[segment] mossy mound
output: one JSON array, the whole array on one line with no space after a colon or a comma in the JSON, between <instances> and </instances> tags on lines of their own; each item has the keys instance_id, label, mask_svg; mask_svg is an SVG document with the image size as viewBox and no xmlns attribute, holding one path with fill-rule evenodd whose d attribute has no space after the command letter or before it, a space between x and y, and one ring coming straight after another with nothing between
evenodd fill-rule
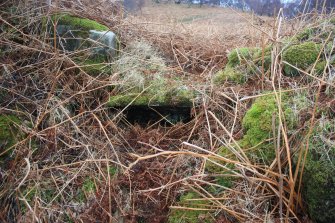
<instances>
[{"instance_id":1,"label":"mossy mound","mask_svg":"<svg viewBox=\"0 0 335 223\"><path fill-rule=\"evenodd\" d=\"M305 28L298 33L293 38L294 41L299 42L313 41L314 42L321 43L325 41L329 36L330 41L331 40L335 37L335 27L334 18L330 18L328 19L321 20L318 24L312 23L307 25L311 25Z\"/></svg>"},{"instance_id":2,"label":"mossy mound","mask_svg":"<svg viewBox=\"0 0 335 223\"><path fill-rule=\"evenodd\" d=\"M244 149L254 148L247 153L253 160L258 161L262 163L269 164L272 162L275 157L275 151L273 143L273 136L274 128L276 129L278 127L279 119L279 112L278 105L276 99L274 95L268 95L257 98L245 115L242 122L242 126L245 133L243 137L239 142L240 146ZM287 129L292 129L297 123L297 111L292 110L293 107L299 106L299 101L295 101L296 97L288 97L288 95L282 95L281 106L283 113L282 121L286 121L285 122Z\"/></svg>"},{"instance_id":3,"label":"mossy mound","mask_svg":"<svg viewBox=\"0 0 335 223\"><path fill-rule=\"evenodd\" d=\"M290 65L285 65L284 66L284 71L286 75L291 76L296 76L300 74L299 70L291 66L289 66L292 65L304 71L308 71L314 63L316 63L321 49L321 45L314 43L316 42L304 42L304 43L296 45L289 46L284 52L283 55L283 60L290 64Z\"/></svg>"},{"instance_id":4,"label":"mossy mound","mask_svg":"<svg viewBox=\"0 0 335 223\"><path fill-rule=\"evenodd\" d=\"M214 75L213 80L214 84L218 85L228 81L236 82L241 84L247 81L249 77L256 73L257 73L257 62L255 61L256 55L258 55L261 50L260 48L238 48L230 52L228 56L228 62L225 68L219 71Z\"/></svg>"},{"instance_id":5,"label":"mossy mound","mask_svg":"<svg viewBox=\"0 0 335 223\"><path fill-rule=\"evenodd\" d=\"M303 197L307 205L308 213L313 220L318 223L322 223L335 222L335 143L333 137L335 130L335 124L334 120L328 120L318 126L314 131L315 132L310 139L309 149L303 176L303 187L302 191Z\"/></svg>"},{"instance_id":6,"label":"mossy mound","mask_svg":"<svg viewBox=\"0 0 335 223\"><path fill-rule=\"evenodd\" d=\"M316 62L315 74L320 75L322 74L325 68L325 59L324 52L332 59L331 65L334 65L334 50L332 47L332 41L335 37L335 27L334 18L323 20L318 24L313 24L313 27L308 27L304 29L296 35L292 37L283 38L279 47L283 49L282 60L289 64L283 64L283 74L286 76L297 76L301 74L300 70L310 72L312 67ZM263 72L269 72L271 68L273 46L270 44L263 49L261 48L238 48L233 50L228 56L228 62L225 68L217 72L214 76L213 83L217 85L221 84L227 81L238 83L244 83L251 77L256 74L259 75ZM323 50L320 56L319 61L317 61L321 50ZM322 47L326 42L326 45L324 49Z\"/></svg>"},{"instance_id":7,"label":"mossy mound","mask_svg":"<svg viewBox=\"0 0 335 223\"><path fill-rule=\"evenodd\" d=\"M198 199L201 197L194 192L188 192L186 193L180 197L180 201L178 202L178 206L181 206L187 208L191 208L195 210L189 210L173 209L172 209L169 215L168 222L169 223L210 223L215 221L210 217L210 214L208 210L196 210L197 209L208 209L209 202L205 200L191 200L194 199Z\"/></svg>"}]
</instances>

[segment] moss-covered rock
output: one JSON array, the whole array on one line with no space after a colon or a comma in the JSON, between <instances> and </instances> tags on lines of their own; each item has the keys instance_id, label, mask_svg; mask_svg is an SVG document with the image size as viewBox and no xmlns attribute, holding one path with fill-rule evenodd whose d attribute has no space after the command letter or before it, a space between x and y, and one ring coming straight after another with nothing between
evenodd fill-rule
<instances>
[{"instance_id":1,"label":"moss-covered rock","mask_svg":"<svg viewBox=\"0 0 335 223\"><path fill-rule=\"evenodd\" d=\"M59 48L67 51L71 51L88 48L92 47L92 41L89 40L90 35L90 31L94 30L97 31L105 31L106 34L109 29L105 26L93 20L78 17L67 14L59 14L51 16L51 20L56 24L57 37L60 39L57 42ZM44 25L48 22L48 26L42 25L47 27L48 31L53 38L54 31L54 27L50 24L52 23L45 18Z\"/></svg>"},{"instance_id":2,"label":"moss-covered rock","mask_svg":"<svg viewBox=\"0 0 335 223\"><path fill-rule=\"evenodd\" d=\"M210 214L208 210L190 210L172 209L169 215L168 222L171 223L209 223L214 222L210 216ZM194 199L198 199L201 197L194 192L188 192L186 193L180 197L180 201L178 202L178 206L181 206L186 208L201 209L208 209L209 202L205 200L191 200Z\"/></svg>"},{"instance_id":3,"label":"moss-covered rock","mask_svg":"<svg viewBox=\"0 0 335 223\"><path fill-rule=\"evenodd\" d=\"M315 63L316 63L321 49L321 45L314 43L316 42L306 42L304 43L290 46L284 51L282 59L288 63L304 71L308 71L309 68ZM289 65L284 65L284 71L286 75L291 76L296 76L300 74L300 72L295 68Z\"/></svg>"},{"instance_id":4,"label":"moss-covered rock","mask_svg":"<svg viewBox=\"0 0 335 223\"><path fill-rule=\"evenodd\" d=\"M67 14L59 14L61 15L56 15L52 16L53 20L57 21L57 25L65 25L69 26L73 28L73 30L78 30L87 31L91 30L102 31L108 31L109 29L108 27L97 22L96 21L85 18L81 18L76 16L74 16Z\"/></svg>"},{"instance_id":5,"label":"moss-covered rock","mask_svg":"<svg viewBox=\"0 0 335 223\"><path fill-rule=\"evenodd\" d=\"M278 109L276 101L274 96L267 96L256 99L252 106L247 112L243 119L242 123L245 134L243 138L240 143L243 148L248 148L255 147L255 153L251 152L256 158L261 160L267 162L271 160L275 157L275 151L273 147L272 141L265 141L273 137L273 117L275 117L275 120L278 119Z\"/></svg>"},{"instance_id":6,"label":"moss-covered rock","mask_svg":"<svg viewBox=\"0 0 335 223\"><path fill-rule=\"evenodd\" d=\"M110 62L118 56L119 44L117 37L113 32L109 31L108 27L97 22L96 21L67 14L58 14L53 16L48 20L46 17L43 21L43 27L45 27L50 34L52 41L54 36L54 27L51 25L53 21L56 25L57 46L60 50L67 51L75 51L71 55L72 59L87 73L94 76L103 73L111 73L111 67Z\"/></svg>"},{"instance_id":7,"label":"moss-covered rock","mask_svg":"<svg viewBox=\"0 0 335 223\"><path fill-rule=\"evenodd\" d=\"M248 151L248 155L255 161L259 161L266 164L270 164L275 157L275 151L273 143L273 129L278 127L279 113L277 102L274 95L258 97L245 115L242 122L242 126L245 133L243 137L239 142L240 146L244 149L248 149L253 148L253 150ZM282 120L285 121L288 130L292 129L298 122L298 111L294 111L295 108L302 105L296 97L290 97L286 94L282 96L281 107L283 114Z\"/></svg>"},{"instance_id":8,"label":"moss-covered rock","mask_svg":"<svg viewBox=\"0 0 335 223\"><path fill-rule=\"evenodd\" d=\"M315 128L314 133L310 139L309 149L303 176L303 187L302 191L303 197L307 205L308 213L313 220L318 223L322 223L335 222L335 142L333 136L335 129L335 120L324 120Z\"/></svg>"}]
</instances>

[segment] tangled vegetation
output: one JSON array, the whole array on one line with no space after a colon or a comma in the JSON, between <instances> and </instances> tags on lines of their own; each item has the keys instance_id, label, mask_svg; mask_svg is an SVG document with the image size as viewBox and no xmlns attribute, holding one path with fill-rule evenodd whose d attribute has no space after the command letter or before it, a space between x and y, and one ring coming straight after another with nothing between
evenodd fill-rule
<instances>
[{"instance_id":1,"label":"tangled vegetation","mask_svg":"<svg viewBox=\"0 0 335 223\"><path fill-rule=\"evenodd\" d=\"M218 37L207 39L191 37L191 31L153 32L152 23L147 26L138 21L140 16L109 15L113 10L104 5L91 7L88 1L82 0L83 5L72 5L66 0L50 7L41 2L29 5L20 0L10 0L3 4L0 13L0 184L0 222L167 222L171 223L260 222L284 222L308 220L318 223L335 222L334 159L335 154L334 47L332 40L335 28L333 14L315 14L312 19L307 15L291 21L289 28L284 25L285 20L280 14L273 27L262 32L268 34L269 40L260 39L224 48ZM295 28L296 23L302 25L303 29ZM139 119L131 118L138 115Z\"/></svg>"}]
</instances>

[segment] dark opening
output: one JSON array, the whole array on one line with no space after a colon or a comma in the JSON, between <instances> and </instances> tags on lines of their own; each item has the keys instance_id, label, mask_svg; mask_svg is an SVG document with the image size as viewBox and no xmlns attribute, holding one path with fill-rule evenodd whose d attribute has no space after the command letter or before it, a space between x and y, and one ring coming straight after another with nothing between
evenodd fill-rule
<instances>
[{"instance_id":1,"label":"dark opening","mask_svg":"<svg viewBox=\"0 0 335 223\"><path fill-rule=\"evenodd\" d=\"M160 106L129 106L124 112L126 118L130 123L135 124L145 125L152 124L158 122L165 125L171 125L180 122L186 123L192 120L191 113L191 107L180 107Z\"/></svg>"}]
</instances>

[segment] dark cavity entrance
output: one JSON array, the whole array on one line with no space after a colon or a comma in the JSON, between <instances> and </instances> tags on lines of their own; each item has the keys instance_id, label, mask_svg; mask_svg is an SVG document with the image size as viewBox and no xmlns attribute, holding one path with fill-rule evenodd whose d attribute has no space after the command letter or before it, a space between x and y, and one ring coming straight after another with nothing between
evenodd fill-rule
<instances>
[{"instance_id":1,"label":"dark cavity entrance","mask_svg":"<svg viewBox=\"0 0 335 223\"><path fill-rule=\"evenodd\" d=\"M160 106L129 106L124 112L126 118L130 123L143 125L152 124L158 122L165 125L171 125L180 122L186 123L192 120L191 113L191 107L182 107Z\"/></svg>"}]
</instances>

